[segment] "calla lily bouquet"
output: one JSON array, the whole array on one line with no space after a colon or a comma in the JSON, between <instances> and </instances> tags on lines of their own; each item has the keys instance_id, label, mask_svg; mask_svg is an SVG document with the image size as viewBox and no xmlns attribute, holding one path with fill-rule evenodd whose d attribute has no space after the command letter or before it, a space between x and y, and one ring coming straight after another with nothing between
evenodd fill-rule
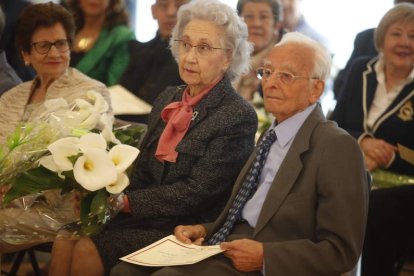
<instances>
[{"instance_id":1,"label":"calla lily bouquet","mask_svg":"<svg viewBox=\"0 0 414 276\"><path fill-rule=\"evenodd\" d=\"M3 205L7 205L14 200L28 195L32 196L51 189L61 189L62 193L75 192L80 201L80 217L77 229L79 235L90 235L98 232L115 211L113 206L118 196L129 184L128 169L133 163L139 152L136 146L145 129L141 126L135 127L122 126L118 128L113 128L113 117L108 114L109 106L99 93L91 91L87 93L90 101L77 98L74 104L69 104L62 98L45 101L46 111L30 123L19 125L14 132L8 137L6 145L0 146L0 184L9 184L10 188L3 198Z\"/></svg>"}]
</instances>

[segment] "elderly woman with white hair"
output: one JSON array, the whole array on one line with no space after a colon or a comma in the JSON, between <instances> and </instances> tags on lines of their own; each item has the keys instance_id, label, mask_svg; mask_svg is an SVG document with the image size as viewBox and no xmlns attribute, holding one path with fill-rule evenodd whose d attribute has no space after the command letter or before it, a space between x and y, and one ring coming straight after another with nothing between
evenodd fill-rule
<instances>
[{"instance_id":1,"label":"elderly woman with white hair","mask_svg":"<svg viewBox=\"0 0 414 276\"><path fill-rule=\"evenodd\" d=\"M254 147L254 138L257 127L257 117L252 107L232 89L231 80L247 70L252 46L247 40L247 27L232 8L216 0L197 0L181 6L170 43L172 52L177 61L180 75L186 85L166 89L155 101L150 115L147 134L143 141L131 182L123 197L124 209L96 236L77 239L63 234L55 240L53 248L50 275L103 275L119 262L119 258L145 246L173 232L174 227L180 224L194 224L212 221L218 216L229 196L238 173Z\"/></svg>"}]
</instances>

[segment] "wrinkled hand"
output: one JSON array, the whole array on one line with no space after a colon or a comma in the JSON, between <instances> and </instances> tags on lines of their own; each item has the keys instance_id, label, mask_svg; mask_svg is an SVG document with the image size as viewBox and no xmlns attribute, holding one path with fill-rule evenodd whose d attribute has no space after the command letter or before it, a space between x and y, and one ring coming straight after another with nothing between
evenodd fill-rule
<instances>
[{"instance_id":1,"label":"wrinkled hand","mask_svg":"<svg viewBox=\"0 0 414 276\"><path fill-rule=\"evenodd\" d=\"M201 225L186 225L188 226L178 225L174 230L174 234L177 238L180 241L189 244L193 243L197 245L202 245L202 244L206 235L206 229Z\"/></svg>"},{"instance_id":2,"label":"wrinkled hand","mask_svg":"<svg viewBox=\"0 0 414 276\"><path fill-rule=\"evenodd\" d=\"M258 271L262 270L263 266L263 244L259 242L253 240L245 239L236 240L229 242L225 242L221 243L221 249L225 250L224 255L229 258L236 269L242 272L247 272Z\"/></svg>"},{"instance_id":3,"label":"wrinkled hand","mask_svg":"<svg viewBox=\"0 0 414 276\"><path fill-rule=\"evenodd\" d=\"M367 137L362 140L360 144L363 152L367 156L373 160L378 166L382 167L386 167L389 163L398 149L396 146L392 145L381 139Z\"/></svg>"}]
</instances>

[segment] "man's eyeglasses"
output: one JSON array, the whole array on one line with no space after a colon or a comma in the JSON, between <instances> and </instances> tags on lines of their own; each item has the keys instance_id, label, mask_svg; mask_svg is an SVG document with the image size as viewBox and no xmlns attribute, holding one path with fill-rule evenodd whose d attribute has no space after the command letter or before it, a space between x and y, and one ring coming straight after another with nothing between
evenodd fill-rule
<instances>
[{"instance_id":1,"label":"man's eyeglasses","mask_svg":"<svg viewBox=\"0 0 414 276\"><path fill-rule=\"evenodd\" d=\"M280 72L275 72L268 68L259 67L256 71L258 79L262 79L267 80L272 76L270 75L275 74L276 79L277 79L284 84L289 85L293 83L296 79L320 79L316 77L296 76L288 72L284 72L278 71Z\"/></svg>"},{"instance_id":2,"label":"man's eyeglasses","mask_svg":"<svg viewBox=\"0 0 414 276\"><path fill-rule=\"evenodd\" d=\"M180 45L180 51L184 52L182 53L186 53L190 52L193 47L196 48L196 52L199 56L204 57L209 55L215 50L229 50L229 49L214 47L211 46L205 43L197 45L193 45L189 42L185 40L174 40L174 41L179 43Z\"/></svg>"},{"instance_id":3,"label":"man's eyeglasses","mask_svg":"<svg viewBox=\"0 0 414 276\"><path fill-rule=\"evenodd\" d=\"M56 40L55 42L43 41L35 42L31 43L31 45L36 51L38 53L44 55L42 54L47 54L50 50L52 46L55 46L58 51L61 52L65 52L69 50L70 49L70 45L69 41L65 39L60 39L62 40Z\"/></svg>"}]
</instances>

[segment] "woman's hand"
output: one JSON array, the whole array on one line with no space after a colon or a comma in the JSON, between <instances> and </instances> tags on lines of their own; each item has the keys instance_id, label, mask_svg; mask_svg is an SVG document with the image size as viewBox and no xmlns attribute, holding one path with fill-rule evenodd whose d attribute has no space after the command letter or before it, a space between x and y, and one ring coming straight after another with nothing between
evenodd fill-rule
<instances>
[{"instance_id":1,"label":"woman's hand","mask_svg":"<svg viewBox=\"0 0 414 276\"><path fill-rule=\"evenodd\" d=\"M371 159L380 167L385 167L389 164L398 148L394 145L390 144L383 140L369 137L365 137L360 143L361 148L365 155L367 157ZM368 170L370 168L367 166ZM366 161L367 164L367 158Z\"/></svg>"},{"instance_id":2,"label":"woman's hand","mask_svg":"<svg viewBox=\"0 0 414 276\"><path fill-rule=\"evenodd\" d=\"M378 169L378 164L371 158L369 156L365 155L364 157L366 169L371 172L373 172L377 167Z\"/></svg>"},{"instance_id":3,"label":"woman's hand","mask_svg":"<svg viewBox=\"0 0 414 276\"><path fill-rule=\"evenodd\" d=\"M174 233L178 240L185 243L189 244L193 243L198 245L202 245L203 240L204 242L204 238L206 235L206 229L201 225L190 225L186 226L180 225L175 228Z\"/></svg>"}]
</instances>

